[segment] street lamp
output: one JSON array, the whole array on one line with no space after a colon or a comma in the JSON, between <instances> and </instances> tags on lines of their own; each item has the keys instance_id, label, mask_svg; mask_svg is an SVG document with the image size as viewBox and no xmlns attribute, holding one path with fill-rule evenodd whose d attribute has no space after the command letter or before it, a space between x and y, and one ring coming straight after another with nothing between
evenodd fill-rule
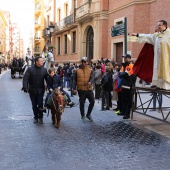
<instances>
[{"instance_id":1,"label":"street lamp","mask_svg":"<svg viewBox=\"0 0 170 170\"><path fill-rule=\"evenodd\" d=\"M52 34L54 31L55 26L53 25L49 25L49 27L45 29L47 29L47 34L49 35L50 39L50 43L51 45L51 40Z\"/></svg>"}]
</instances>

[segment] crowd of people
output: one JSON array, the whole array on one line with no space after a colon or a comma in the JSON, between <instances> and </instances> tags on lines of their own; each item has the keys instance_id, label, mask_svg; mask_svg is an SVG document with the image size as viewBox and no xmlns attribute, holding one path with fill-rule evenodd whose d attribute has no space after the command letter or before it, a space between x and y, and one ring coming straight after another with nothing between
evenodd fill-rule
<instances>
[{"instance_id":1,"label":"crowd of people","mask_svg":"<svg viewBox=\"0 0 170 170\"><path fill-rule=\"evenodd\" d=\"M114 60L110 60L107 58L103 59L103 58L94 63L94 62L89 63L87 57L82 57L80 64L74 63L62 63L50 66L54 69L44 69L44 64L47 60L53 62L53 60L49 60L53 57L52 50L51 53L47 46L45 46L43 51L42 56L35 59L35 65L31 67L27 70L23 79L23 88L25 92L29 91L31 100L33 105L33 110L43 110L42 95L43 97L45 89L44 83L45 79L49 88L49 95L56 87L59 88L65 92L69 103L72 103L71 106L74 106L70 99L68 93L63 89L66 88L74 94L78 92L79 98L79 103L81 118L82 121L88 120L93 121L91 115L94 105L96 99L101 99L101 110L105 111L111 109L113 100L117 100L117 107L118 108L114 109L117 115L123 116L123 119L129 119L133 101L133 88L136 82L137 76L143 80L148 80L158 87L158 88L169 89L169 78L169 74L166 74L165 68L169 65L163 60L160 62L153 62L160 58L159 56L164 56L169 53L158 53L157 47L161 45L160 40L168 44L169 40L164 36L165 34L170 35L170 30L167 26L167 22L161 19L158 23L158 30L153 34L145 34L133 33L132 36L136 36L138 42L146 42L146 44L142 50L141 57L140 54L135 64L135 68L133 62L131 60L131 55L127 54L123 56L124 61L121 65L117 64ZM142 72L142 79L140 76L142 68L147 69L150 67L144 67L144 64L150 63L146 62L148 53L148 48L150 48L151 60L156 66L155 66L146 72L146 70ZM84 105L87 98L89 100L89 104L88 109L86 114ZM35 122L38 122L38 117L36 112L35 115ZM33 74L37 78L30 79ZM42 93L39 93L39 88L42 88ZM31 87L35 90L31 91L28 87ZM40 123L42 118L42 114L40 114ZM34 97L30 94L34 91ZM159 101L162 103L162 99L160 97ZM161 74L161 70L164 70L163 74ZM143 81L143 86L145 85L145 81ZM44 75L40 72L43 71ZM151 46L147 45L151 43ZM154 61L153 58L157 58ZM39 101L42 104L38 104ZM49 86L50 82L52 84ZM156 107L154 103L154 108ZM159 76L156 74L159 73ZM161 49L163 49L163 45Z\"/></svg>"},{"instance_id":2,"label":"crowd of people","mask_svg":"<svg viewBox=\"0 0 170 170\"><path fill-rule=\"evenodd\" d=\"M34 123L43 123L43 113L46 108L50 108L49 102L47 102L49 97L53 90L58 88L66 94L67 103L71 108L76 104L72 102L67 90L71 91L73 95L78 93L79 99L79 103L81 118L82 121L87 121L85 120L93 121L91 115L95 101L95 99L101 99L101 108L103 111L112 109L112 101L115 100L117 101L117 107L115 111L116 114L124 116L123 119L128 119L130 114L131 102L132 95L131 91L132 87L135 83L132 70L133 64L130 62L131 56L127 54L128 55L123 56L125 61L124 65L119 65L113 60L103 59L99 60L95 63L88 63L87 57L82 57L80 64L71 63L67 63L52 65L52 67L48 70L43 66L44 60L42 57L35 57L35 65L29 67L24 75L23 80L23 88L24 92L28 92L30 96L31 101L34 114ZM46 82L48 91L45 103L43 103L43 99L45 92L45 88L44 79ZM89 104L86 115L84 105L87 98L89 100ZM125 84L124 87L118 87L117 80L121 78L121 85Z\"/></svg>"},{"instance_id":3,"label":"crowd of people","mask_svg":"<svg viewBox=\"0 0 170 170\"><path fill-rule=\"evenodd\" d=\"M125 61L122 65L117 64L114 59L110 60L106 58L104 59L102 58L95 63L89 64L86 57L83 57L79 65L73 63L69 63L61 64L55 66L56 72L61 78L63 83L63 87L68 89L70 91L72 90L74 95L76 89L78 91L80 107L81 118L83 122L85 119L85 114L84 105L86 98L89 100L89 107L86 115L92 122L91 112L93 108L95 99L101 99L101 110L103 111L112 109L112 105L113 100L117 101L117 107L118 108L114 109L116 114L121 116L122 115L124 119L130 118L130 111L132 104L132 88L135 84L136 80L136 76L133 73L133 62L131 62L131 56L127 54L127 55L123 56ZM81 75L77 78L77 74ZM119 85L117 83L119 79ZM122 89L122 85L124 85L123 87Z\"/></svg>"},{"instance_id":4,"label":"crowd of people","mask_svg":"<svg viewBox=\"0 0 170 170\"><path fill-rule=\"evenodd\" d=\"M6 63L2 62L0 64L0 75L2 71L3 70L8 70L6 69L10 66Z\"/></svg>"}]
</instances>

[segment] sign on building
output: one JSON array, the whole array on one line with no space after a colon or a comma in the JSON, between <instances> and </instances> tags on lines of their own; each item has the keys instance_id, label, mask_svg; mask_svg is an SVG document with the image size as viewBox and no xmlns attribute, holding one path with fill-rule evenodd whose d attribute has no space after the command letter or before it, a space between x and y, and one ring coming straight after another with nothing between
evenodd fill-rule
<instances>
[{"instance_id":1,"label":"sign on building","mask_svg":"<svg viewBox=\"0 0 170 170\"><path fill-rule=\"evenodd\" d=\"M126 24L122 23L111 27L111 36L113 37L123 35L125 34L125 25Z\"/></svg>"},{"instance_id":2,"label":"sign on building","mask_svg":"<svg viewBox=\"0 0 170 170\"><path fill-rule=\"evenodd\" d=\"M127 19L128 18L124 17L124 22L111 27L111 37L116 37L117 36L124 35L124 44L123 42L124 48L124 54L127 54Z\"/></svg>"}]
</instances>

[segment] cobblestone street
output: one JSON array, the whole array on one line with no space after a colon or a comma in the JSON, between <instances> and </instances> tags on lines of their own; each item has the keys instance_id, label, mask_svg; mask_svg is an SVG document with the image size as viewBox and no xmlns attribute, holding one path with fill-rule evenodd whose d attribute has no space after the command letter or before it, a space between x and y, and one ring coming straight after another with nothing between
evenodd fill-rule
<instances>
[{"instance_id":1,"label":"cobblestone street","mask_svg":"<svg viewBox=\"0 0 170 170\"><path fill-rule=\"evenodd\" d=\"M93 110L92 115L94 122L81 122L80 119L79 106L71 108L66 108L62 116L61 125L60 129L53 128L51 117L44 113L44 124L33 124L32 120L33 116L29 95L21 91L22 85L22 79L17 78L11 79L9 70L4 75L0 77L0 125L0 170L55 170L59 169L66 170L170 170L170 140L153 132L142 128L142 127L133 125L130 120L124 120L116 115L111 110L102 112L98 104L96 104ZM76 96L71 99L76 103L78 103L78 97Z\"/></svg>"}]
</instances>

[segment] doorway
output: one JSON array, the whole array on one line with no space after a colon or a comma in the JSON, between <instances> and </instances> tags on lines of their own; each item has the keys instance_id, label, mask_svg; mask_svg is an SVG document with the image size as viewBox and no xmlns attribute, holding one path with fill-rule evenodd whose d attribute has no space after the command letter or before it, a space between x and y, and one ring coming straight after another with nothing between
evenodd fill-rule
<instances>
[{"instance_id":1,"label":"doorway","mask_svg":"<svg viewBox=\"0 0 170 170\"><path fill-rule=\"evenodd\" d=\"M123 49L123 42L119 43L116 43L116 61L119 65L120 64L122 63Z\"/></svg>"},{"instance_id":2,"label":"doorway","mask_svg":"<svg viewBox=\"0 0 170 170\"><path fill-rule=\"evenodd\" d=\"M94 51L93 53L94 47L94 32L92 27L91 25L88 29L86 39L86 55L88 59L88 60L90 63L93 58L93 55Z\"/></svg>"}]
</instances>

